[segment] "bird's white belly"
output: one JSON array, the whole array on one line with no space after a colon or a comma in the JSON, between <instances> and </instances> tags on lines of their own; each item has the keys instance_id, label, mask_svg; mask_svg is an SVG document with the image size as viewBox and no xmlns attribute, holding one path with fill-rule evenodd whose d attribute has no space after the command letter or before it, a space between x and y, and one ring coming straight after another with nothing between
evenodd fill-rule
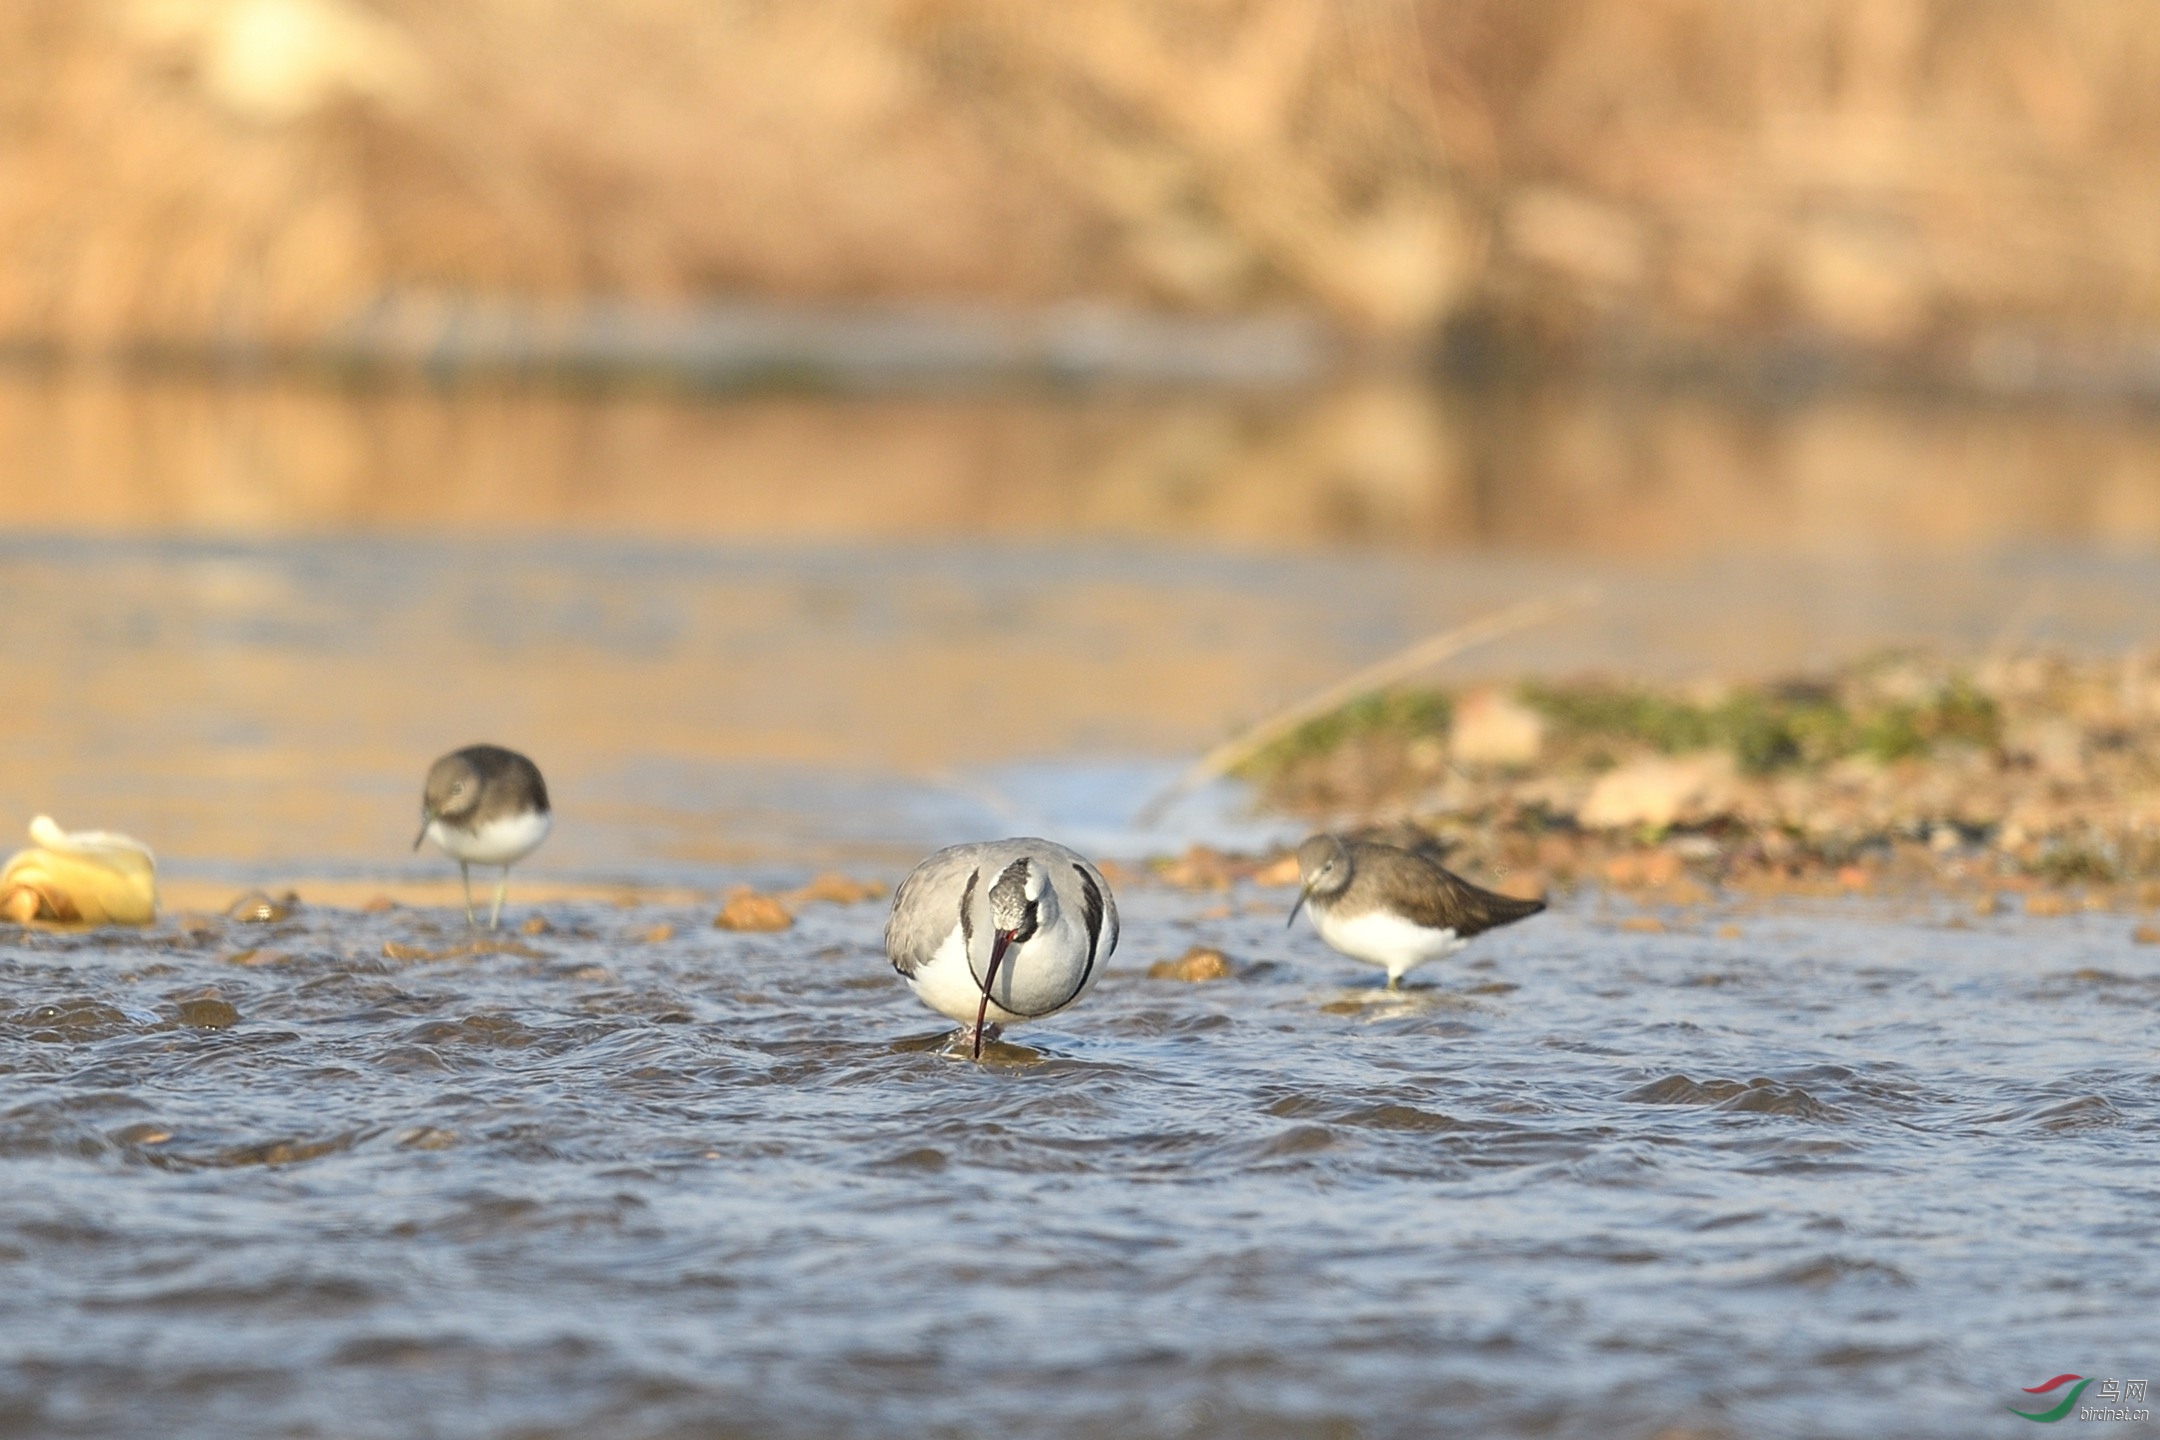
<instances>
[{"instance_id":1,"label":"bird's white belly","mask_svg":"<svg viewBox=\"0 0 2160 1440\"><path fill-rule=\"evenodd\" d=\"M549 812L530 812L520 815L492 820L472 830L453 829L438 819L428 825L427 836L451 857L470 864L509 866L529 855L550 833L553 818Z\"/></svg>"},{"instance_id":2,"label":"bird's white belly","mask_svg":"<svg viewBox=\"0 0 2160 1440\"><path fill-rule=\"evenodd\" d=\"M1089 970L1086 937L1082 932L1075 948L1069 928L1061 925L1047 929L1028 942L1008 948L995 979L986 1018L989 1023L1008 1024L1043 1017L1078 1000L1100 975L1101 963ZM917 996L929 1007L963 1024L973 1025L983 993L969 967L963 930L956 924L930 960L907 979Z\"/></svg>"},{"instance_id":3,"label":"bird's white belly","mask_svg":"<svg viewBox=\"0 0 2160 1440\"><path fill-rule=\"evenodd\" d=\"M1315 930L1330 947L1352 958L1386 968L1391 976L1398 976L1430 960L1456 953L1467 943L1453 929L1424 927L1399 915L1384 911L1368 911L1348 918L1317 906L1308 908Z\"/></svg>"}]
</instances>

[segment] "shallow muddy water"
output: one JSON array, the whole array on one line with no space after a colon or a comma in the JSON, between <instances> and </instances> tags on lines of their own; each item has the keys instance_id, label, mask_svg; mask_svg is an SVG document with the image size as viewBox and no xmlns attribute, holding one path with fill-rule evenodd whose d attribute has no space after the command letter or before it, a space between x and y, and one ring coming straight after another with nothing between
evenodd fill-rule
<instances>
[{"instance_id":1,"label":"shallow muddy water","mask_svg":"<svg viewBox=\"0 0 2160 1440\"><path fill-rule=\"evenodd\" d=\"M2123 916L1973 922L1838 903L1698 918L1665 935L1623 933L1591 898L1487 938L1398 999L1282 921L1283 890L1196 897L1129 884L1117 966L1081 1009L1013 1035L982 1068L939 1051L938 1024L885 968L879 906L810 906L794 932L748 937L709 929L709 909L544 906L555 928L493 955L391 960L463 939L442 913L306 910L286 925L162 928L145 937L17 936L0 947L0 1150L8 1191L0 1213L0 1433L46 1436L871 1436L1976 1435L2021 1433L2022 1388L2059 1374L2146 1379L2160 1294L2160 1187L2148 1162L2160 1120L2160 951L2131 945ZM1242 976L1202 986L1145 979L1144 965L1199 941L1225 947Z\"/></svg>"}]
</instances>

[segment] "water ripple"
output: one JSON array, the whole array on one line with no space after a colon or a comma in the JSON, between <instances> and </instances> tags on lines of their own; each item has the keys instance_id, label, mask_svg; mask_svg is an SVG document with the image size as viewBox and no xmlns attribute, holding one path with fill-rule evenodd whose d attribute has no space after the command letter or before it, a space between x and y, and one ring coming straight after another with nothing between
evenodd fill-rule
<instances>
[{"instance_id":1,"label":"water ripple","mask_svg":"<svg viewBox=\"0 0 2160 1440\"><path fill-rule=\"evenodd\" d=\"M684 911L557 906L536 943L472 949L450 916L306 909L285 923L0 943L1 1293L0 1432L44 1435L631 1436L954 1434L1253 1436L1816 1434L1973 1434L2043 1373L2136 1373L2146 1361L2119 1316L2160 1305L2155 1192L2137 1167L2160 1118L2149 1005L2160 961L2097 920L1965 933L1850 910L1804 913L1719 957L1609 932L1565 906L1386 996L1269 913L1206 917L1210 903L1145 889L1126 897L1127 953L1081 1010L1010 1034L975 1066L883 968L875 909L812 908L785 937L729 936ZM1241 957L1240 978L1211 986L1147 980L1142 961L1198 936Z\"/></svg>"}]
</instances>

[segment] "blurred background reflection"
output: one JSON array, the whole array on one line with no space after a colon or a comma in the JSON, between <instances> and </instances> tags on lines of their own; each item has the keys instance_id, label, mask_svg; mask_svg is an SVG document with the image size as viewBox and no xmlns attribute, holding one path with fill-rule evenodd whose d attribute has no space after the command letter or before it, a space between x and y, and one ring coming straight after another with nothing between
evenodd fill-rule
<instances>
[{"instance_id":1,"label":"blurred background reflection","mask_svg":"<svg viewBox=\"0 0 2160 1440\"><path fill-rule=\"evenodd\" d=\"M14 693L0 726L0 813L139 830L185 873L395 877L424 760L481 735L532 750L556 778L568 823L534 868L561 878L701 884L716 866L901 854L968 830L1059 825L1138 847L1237 828L1233 804L1134 832L1138 799L1194 751L1315 684L1475 612L1594 577L1602 603L1458 668L1761 674L1893 644L2148 644L2160 545L2160 25L2135 3L1259 0L1023 7L978 0L816 0L788 6L388 0L1 0L0 642Z\"/></svg>"}]
</instances>

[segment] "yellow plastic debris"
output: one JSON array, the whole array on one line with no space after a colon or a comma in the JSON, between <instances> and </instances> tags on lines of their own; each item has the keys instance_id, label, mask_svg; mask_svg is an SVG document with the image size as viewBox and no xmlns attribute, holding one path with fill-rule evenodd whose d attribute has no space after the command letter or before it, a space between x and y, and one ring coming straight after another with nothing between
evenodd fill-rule
<instances>
[{"instance_id":1,"label":"yellow plastic debris","mask_svg":"<svg viewBox=\"0 0 2160 1440\"><path fill-rule=\"evenodd\" d=\"M154 922L156 909L155 860L148 847L128 836L101 831L65 832L48 816L39 816L28 826L33 847L15 853L0 871L0 915L21 925L39 921L62 923L145 925Z\"/></svg>"}]
</instances>

